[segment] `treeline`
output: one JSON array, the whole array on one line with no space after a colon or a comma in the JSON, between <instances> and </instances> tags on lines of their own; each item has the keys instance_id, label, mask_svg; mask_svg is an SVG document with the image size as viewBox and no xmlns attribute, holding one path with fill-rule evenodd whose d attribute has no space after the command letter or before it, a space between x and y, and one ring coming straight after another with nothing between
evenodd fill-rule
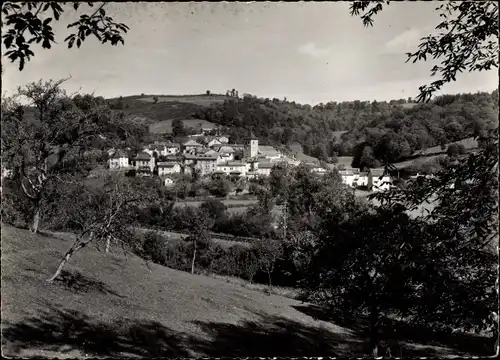
<instances>
[{"instance_id":1,"label":"treeline","mask_svg":"<svg viewBox=\"0 0 500 360\"><path fill-rule=\"evenodd\" d=\"M210 108L199 109L193 116L227 127L231 137L230 142L239 142L252 131L264 143L276 146L288 146L294 143L302 145L305 154L317 157L322 160L331 160L337 156L356 156L355 166L378 166L378 163L400 161L417 150L447 143L482 134L498 122L498 89L491 93L462 94L440 96L425 104L416 104L410 99L393 100L389 102L366 101L332 102L317 105L313 107L283 100L258 98L247 94L240 99L232 98L220 104L213 104ZM338 139L339 131L347 131Z\"/></svg>"}]
</instances>

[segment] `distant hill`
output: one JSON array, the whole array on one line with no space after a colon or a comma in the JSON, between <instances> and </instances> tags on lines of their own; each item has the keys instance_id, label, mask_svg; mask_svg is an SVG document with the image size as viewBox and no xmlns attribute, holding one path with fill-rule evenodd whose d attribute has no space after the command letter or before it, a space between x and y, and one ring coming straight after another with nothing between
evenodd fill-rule
<instances>
[{"instance_id":1,"label":"distant hill","mask_svg":"<svg viewBox=\"0 0 500 360\"><path fill-rule=\"evenodd\" d=\"M239 98L219 94L209 95L137 95L110 100L135 121L148 125L151 133L170 133L172 120L181 119L187 127L198 128L201 121L204 128L220 126L227 128L232 142L239 143L252 132L264 144L280 147L298 143L303 149L298 153L326 161L335 156L352 156L356 167L360 166L363 149L367 148L364 159L372 163L388 161L394 163L423 152L430 154L444 144L470 138L498 125L498 90L490 93L461 94L440 96L425 104L418 104L401 99L387 102L367 101L331 102L314 106L300 104L284 100L263 98L247 94ZM159 102L154 103L156 96Z\"/></svg>"},{"instance_id":2,"label":"distant hill","mask_svg":"<svg viewBox=\"0 0 500 360\"><path fill-rule=\"evenodd\" d=\"M173 119L191 119L196 112L204 107L223 102L227 97L224 95L157 95L158 102L154 103L154 95L136 95L118 98L108 99L116 110L120 110L136 121L148 125L154 125L158 123L168 121L166 124L153 126L151 131L165 132L165 128L169 132L171 128L170 124Z\"/></svg>"},{"instance_id":3,"label":"distant hill","mask_svg":"<svg viewBox=\"0 0 500 360\"><path fill-rule=\"evenodd\" d=\"M191 128L196 130L199 129L215 129L218 125L205 120L197 119L181 119L185 128ZM148 126L149 132L161 134L162 133L171 133L172 129L172 119L166 120L154 123Z\"/></svg>"}]
</instances>

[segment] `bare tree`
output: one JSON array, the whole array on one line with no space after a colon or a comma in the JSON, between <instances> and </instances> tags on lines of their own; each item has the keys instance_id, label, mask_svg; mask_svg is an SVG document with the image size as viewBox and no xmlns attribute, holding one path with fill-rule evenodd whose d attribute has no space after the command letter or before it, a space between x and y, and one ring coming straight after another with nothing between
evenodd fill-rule
<instances>
[{"instance_id":1,"label":"bare tree","mask_svg":"<svg viewBox=\"0 0 500 360\"><path fill-rule=\"evenodd\" d=\"M52 277L46 281L52 282L59 276L63 268L74 253L93 243L99 248L100 244L104 244L106 252L109 252L112 240L124 247L127 243L126 237L130 235L127 225L131 223L132 209L148 200L148 195L141 192L131 186L131 182L126 178L113 175L108 177L104 186L94 186L84 185L80 182L70 181L66 182L67 187L62 190L65 194L59 204L58 210L59 216L52 217L52 221L56 221L67 229L76 232L76 239L69 250L65 253Z\"/></svg>"}]
</instances>

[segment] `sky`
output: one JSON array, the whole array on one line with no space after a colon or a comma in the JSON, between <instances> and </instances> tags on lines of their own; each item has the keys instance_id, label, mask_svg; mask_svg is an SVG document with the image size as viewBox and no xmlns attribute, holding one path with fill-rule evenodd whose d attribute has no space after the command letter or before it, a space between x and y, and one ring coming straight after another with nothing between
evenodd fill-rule
<instances>
[{"instance_id":1,"label":"sky","mask_svg":"<svg viewBox=\"0 0 500 360\"><path fill-rule=\"evenodd\" d=\"M8 97L21 85L34 81L72 77L63 86L70 92L93 93L107 98L145 93L160 95L214 93L224 93L229 89L236 88L240 94L249 93L260 97L279 98L313 105L321 102L362 100L377 101L414 97L418 94L418 86L430 83L431 62L405 63L407 52L416 50L420 38L429 34L439 22L436 2L393 2L374 18L374 27L366 28L358 17L350 17L348 2L244 3L171 3L111 3L106 6L107 13L130 27L123 46L103 45L93 38L87 39L79 49L68 49L63 40L70 32L66 25L83 13L93 11L84 5L77 13L71 9L54 27L57 43L50 50L34 47L35 55L22 72L7 60L3 59L2 93ZM447 85L437 94L490 91L498 87L498 69L488 72L460 74L456 82Z\"/></svg>"}]
</instances>

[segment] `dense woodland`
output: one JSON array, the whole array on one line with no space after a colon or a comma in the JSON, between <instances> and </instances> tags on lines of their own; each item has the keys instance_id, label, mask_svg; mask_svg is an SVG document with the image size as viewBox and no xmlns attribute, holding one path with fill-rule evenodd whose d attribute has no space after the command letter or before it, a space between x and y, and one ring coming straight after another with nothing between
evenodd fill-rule
<instances>
[{"instance_id":1,"label":"dense woodland","mask_svg":"<svg viewBox=\"0 0 500 360\"><path fill-rule=\"evenodd\" d=\"M333 160L337 156L354 156L354 166L374 167L387 162L397 162L409 156L416 151L482 134L498 122L498 89L491 93L462 94L440 96L428 103L415 103L410 99L393 100L389 102L366 102L360 101L320 104L313 107L284 100L259 98L245 94L243 98L229 97L224 103L213 104L208 108L200 108L193 116L227 127L231 138L231 142L240 142L251 130L262 142L276 146L290 145L294 143L301 144L305 154L324 160Z\"/></svg>"}]
</instances>

